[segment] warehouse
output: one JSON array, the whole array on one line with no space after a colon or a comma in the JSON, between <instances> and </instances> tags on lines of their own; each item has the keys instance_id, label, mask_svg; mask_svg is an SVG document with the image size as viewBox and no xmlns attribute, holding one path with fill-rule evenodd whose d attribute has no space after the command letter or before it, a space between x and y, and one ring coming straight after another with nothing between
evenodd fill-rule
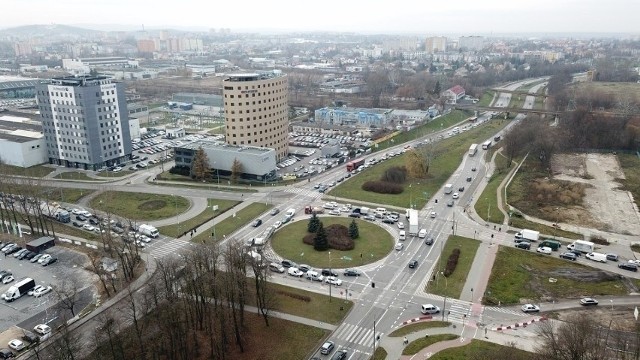
<instances>
[{"instance_id":1,"label":"warehouse","mask_svg":"<svg viewBox=\"0 0 640 360\"><path fill-rule=\"evenodd\" d=\"M53 237L49 237L45 236L31 241L26 244L26 249L33 252L39 253L45 250L54 246L55 246L55 240Z\"/></svg>"}]
</instances>

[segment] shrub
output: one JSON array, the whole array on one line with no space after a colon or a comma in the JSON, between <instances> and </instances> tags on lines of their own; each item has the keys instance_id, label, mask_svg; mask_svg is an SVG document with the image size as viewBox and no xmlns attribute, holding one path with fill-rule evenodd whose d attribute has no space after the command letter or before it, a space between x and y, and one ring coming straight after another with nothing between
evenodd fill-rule
<instances>
[{"instance_id":1,"label":"shrub","mask_svg":"<svg viewBox=\"0 0 640 360\"><path fill-rule=\"evenodd\" d=\"M380 181L395 183L400 184L405 182L407 178L407 169L403 166L395 166L385 170L381 177Z\"/></svg>"},{"instance_id":2,"label":"shrub","mask_svg":"<svg viewBox=\"0 0 640 360\"><path fill-rule=\"evenodd\" d=\"M397 184L384 181L366 181L362 186L362 190L383 194L398 194L402 193L404 189L402 185Z\"/></svg>"},{"instance_id":3,"label":"shrub","mask_svg":"<svg viewBox=\"0 0 640 360\"><path fill-rule=\"evenodd\" d=\"M459 248L455 248L450 255L447 261L446 267L444 272L444 276L447 277L449 276L455 271L460 254L460 250Z\"/></svg>"},{"instance_id":4,"label":"shrub","mask_svg":"<svg viewBox=\"0 0 640 360\"><path fill-rule=\"evenodd\" d=\"M291 292L278 290L277 293L281 295L289 297L294 299L299 300L306 302L310 302L311 301L311 297L310 296L293 293Z\"/></svg>"},{"instance_id":5,"label":"shrub","mask_svg":"<svg viewBox=\"0 0 640 360\"><path fill-rule=\"evenodd\" d=\"M191 170L190 167L184 166L173 166L169 171L169 173L174 174L182 175L186 176L190 176L191 174L190 175Z\"/></svg>"},{"instance_id":6,"label":"shrub","mask_svg":"<svg viewBox=\"0 0 640 360\"><path fill-rule=\"evenodd\" d=\"M610 242L606 239L601 236L597 235L591 235L590 238L591 242L601 245L610 245Z\"/></svg>"},{"instance_id":7,"label":"shrub","mask_svg":"<svg viewBox=\"0 0 640 360\"><path fill-rule=\"evenodd\" d=\"M352 250L355 246L354 240L350 238L348 228L342 225L337 224L333 224L324 228L329 245L329 249L342 250L340 251ZM314 246L315 244L316 233L309 233L303 237L303 243Z\"/></svg>"}]
</instances>

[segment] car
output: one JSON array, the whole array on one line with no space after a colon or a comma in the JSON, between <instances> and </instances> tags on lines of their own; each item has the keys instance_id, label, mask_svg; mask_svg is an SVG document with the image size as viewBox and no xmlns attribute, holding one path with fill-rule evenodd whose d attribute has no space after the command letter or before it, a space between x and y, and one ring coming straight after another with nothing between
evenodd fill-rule
<instances>
[{"instance_id":1,"label":"car","mask_svg":"<svg viewBox=\"0 0 640 360\"><path fill-rule=\"evenodd\" d=\"M15 356L15 355L10 349L6 348L2 348L1 350L0 348L0 358L5 359L14 358Z\"/></svg>"},{"instance_id":2,"label":"car","mask_svg":"<svg viewBox=\"0 0 640 360\"><path fill-rule=\"evenodd\" d=\"M25 348L25 346L24 342L18 339L12 339L8 344L9 347L14 350L19 351Z\"/></svg>"},{"instance_id":3,"label":"car","mask_svg":"<svg viewBox=\"0 0 640 360\"><path fill-rule=\"evenodd\" d=\"M321 347L320 352L321 354L326 355L330 354L333 350L335 346L333 342L331 341L326 341Z\"/></svg>"},{"instance_id":4,"label":"car","mask_svg":"<svg viewBox=\"0 0 640 360\"><path fill-rule=\"evenodd\" d=\"M262 220L260 219L256 219L252 224L253 227L258 227L262 224Z\"/></svg>"},{"instance_id":5,"label":"car","mask_svg":"<svg viewBox=\"0 0 640 360\"><path fill-rule=\"evenodd\" d=\"M337 209L333 209L328 212L329 215L334 215L338 216L342 214L341 213L340 210Z\"/></svg>"},{"instance_id":6,"label":"car","mask_svg":"<svg viewBox=\"0 0 640 360\"><path fill-rule=\"evenodd\" d=\"M297 264L294 262L286 259L281 261L281 264L284 268L297 267Z\"/></svg>"},{"instance_id":7,"label":"car","mask_svg":"<svg viewBox=\"0 0 640 360\"><path fill-rule=\"evenodd\" d=\"M475 172L477 170L476 167L472 167L471 170L471 171Z\"/></svg>"},{"instance_id":8,"label":"car","mask_svg":"<svg viewBox=\"0 0 640 360\"><path fill-rule=\"evenodd\" d=\"M285 272L285 268L281 265L277 263L271 262L268 267L271 271L279 273L283 273Z\"/></svg>"},{"instance_id":9,"label":"car","mask_svg":"<svg viewBox=\"0 0 640 360\"><path fill-rule=\"evenodd\" d=\"M32 252L28 250L27 250L23 252L17 257L18 260L22 260L26 258L31 254L32 254Z\"/></svg>"},{"instance_id":10,"label":"car","mask_svg":"<svg viewBox=\"0 0 640 360\"><path fill-rule=\"evenodd\" d=\"M359 276L362 274L357 270L348 268L344 270L344 275L347 276Z\"/></svg>"},{"instance_id":11,"label":"car","mask_svg":"<svg viewBox=\"0 0 640 360\"><path fill-rule=\"evenodd\" d=\"M395 250L399 251L404 249L404 244L399 242L395 244Z\"/></svg>"},{"instance_id":12,"label":"car","mask_svg":"<svg viewBox=\"0 0 640 360\"><path fill-rule=\"evenodd\" d=\"M322 269L321 271L321 275L326 276L330 276L337 277L338 275L338 274L335 270L329 269Z\"/></svg>"},{"instance_id":13,"label":"car","mask_svg":"<svg viewBox=\"0 0 640 360\"><path fill-rule=\"evenodd\" d=\"M413 269L417 267L418 263L418 261L416 260L411 260L408 265L409 268Z\"/></svg>"},{"instance_id":14,"label":"car","mask_svg":"<svg viewBox=\"0 0 640 360\"><path fill-rule=\"evenodd\" d=\"M45 324L37 324L33 329L35 333L42 336L47 335L51 333L51 327Z\"/></svg>"},{"instance_id":15,"label":"car","mask_svg":"<svg viewBox=\"0 0 640 360\"><path fill-rule=\"evenodd\" d=\"M42 285L36 285L35 287L27 292L27 295L32 296L33 296L34 292L39 290L45 287Z\"/></svg>"},{"instance_id":16,"label":"car","mask_svg":"<svg viewBox=\"0 0 640 360\"><path fill-rule=\"evenodd\" d=\"M430 214L430 218L435 218L437 217L437 213L435 212L431 212Z\"/></svg>"},{"instance_id":17,"label":"car","mask_svg":"<svg viewBox=\"0 0 640 360\"><path fill-rule=\"evenodd\" d=\"M433 245L433 244L435 240L433 237L427 237L425 240L425 244L430 246Z\"/></svg>"},{"instance_id":18,"label":"car","mask_svg":"<svg viewBox=\"0 0 640 360\"><path fill-rule=\"evenodd\" d=\"M552 249L550 247L546 247L542 246L544 247L538 247L536 251L540 253L550 255L552 253Z\"/></svg>"},{"instance_id":19,"label":"car","mask_svg":"<svg viewBox=\"0 0 640 360\"><path fill-rule=\"evenodd\" d=\"M289 267L287 271L288 273L288 275L296 277L302 277L304 273L297 268L295 267Z\"/></svg>"},{"instance_id":20,"label":"car","mask_svg":"<svg viewBox=\"0 0 640 360\"><path fill-rule=\"evenodd\" d=\"M310 270L312 270L312 267L309 265L304 264L300 264L297 268L302 271L306 273L307 272Z\"/></svg>"},{"instance_id":21,"label":"car","mask_svg":"<svg viewBox=\"0 0 640 360\"><path fill-rule=\"evenodd\" d=\"M332 360L345 360L347 357L347 351L345 350L338 350L333 356L331 359Z\"/></svg>"},{"instance_id":22,"label":"car","mask_svg":"<svg viewBox=\"0 0 640 360\"><path fill-rule=\"evenodd\" d=\"M618 268L635 272L637 272L638 266L632 263L627 263L621 262L623 263L618 264Z\"/></svg>"},{"instance_id":23,"label":"car","mask_svg":"<svg viewBox=\"0 0 640 360\"><path fill-rule=\"evenodd\" d=\"M449 207L453 207L454 205L454 201L452 200L448 200L447 202L447 206Z\"/></svg>"},{"instance_id":24,"label":"car","mask_svg":"<svg viewBox=\"0 0 640 360\"><path fill-rule=\"evenodd\" d=\"M33 296L37 298L42 296L52 291L52 287L50 286L46 286L48 287L43 287L35 291L34 290Z\"/></svg>"},{"instance_id":25,"label":"car","mask_svg":"<svg viewBox=\"0 0 640 360\"><path fill-rule=\"evenodd\" d=\"M560 254L559 257L562 258L575 261L577 260L577 256L572 252L567 252Z\"/></svg>"},{"instance_id":26,"label":"car","mask_svg":"<svg viewBox=\"0 0 640 360\"><path fill-rule=\"evenodd\" d=\"M518 248L522 249L529 250L531 246L531 243L524 241L520 241L515 244L515 247Z\"/></svg>"},{"instance_id":27,"label":"car","mask_svg":"<svg viewBox=\"0 0 640 360\"><path fill-rule=\"evenodd\" d=\"M13 257L16 258L18 257L23 253L29 250L26 249L21 249L13 253Z\"/></svg>"},{"instance_id":28,"label":"car","mask_svg":"<svg viewBox=\"0 0 640 360\"><path fill-rule=\"evenodd\" d=\"M275 216L276 215L280 212L279 208L273 208L270 213L271 216Z\"/></svg>"},{"instance_id":29,"label":"car","mask_svg":"<svg viewBox=\"0 0 640 360\"><path fill-rule=\"evenodd\" d=\"M92 231L96 228L92 225L88 224L84 224L82 228L85 230L90 231Z\"/></svg>"},{"instance_id":30,"label":"car","mask_svg":"<svg viewBox=\"0 0 640 360\"><path fill-rule=\"evenodd\" d=\"M31 257L30 262L33 263L37 262L43 255L46 255L44 254L36 254L32 259Z\"/></svg>"},{"instance_id":31,"label":"car","mask_svg":"<svg viewBox=\"0 0 640 360\"><path fill-rule=\"evenodd\" d=\"M325 278L325 282L331 285L338 286L339 286L342 284L342 280L334 276L329 276Z\"/></svg>"},{"instance_id":32,"label":"car","mask_svg":"<svg viewBox=\"0 0 640 360\"><path fill-rule=\"evenodd\" d=\"M363 217L363 219L374 222L376 221L376 217L373 215L367 215Z\"/></svg>"},{"instance_id":33,"label":"car","mask_svg":"<svg viewBox=\"0 0 640 360\"><path fill-rule=\"evenodd\" d=\"M404 229L405 227L404 223L402 222L398 222L397 225L398 229Z\"/></svg>"},{"instance_id":34,"label":"car","mask_svg":"<svg viewBox=\"0 0 640 360\"><path fill-rule=\"evenodd\" d=\"M56 262L57 262L58 258L56 257L49 257L47 260L43 261L41 265L43 266L47 266Z\"/></svg>"},{"instance_id":35,"label":"car","mask_svg":"<svg viewBox=\"0 0 640 360\"><path fill-rule=\"evenodd\" d=\"M387 217L382 220L382 223L389 224L393 224L395 223L393 219Z\"/></svg>"},{"instance_id":36,"label":"car","mask_svg":"<svg viewBox=\"0 0 640 360\"><path fill-rule=\"evenodd\" d=\"M458 191L461 192L462 192L466 189L465 188L464 186L460 187L459 187Z\"/></svg>"},{"instance_id":37,"label":"car","mask_svg":"<svg viewBox=\"0 0 640 360\"><path fill-rule=\"evenodd\" d=\"M151 242L151 238L147 237L149 236L144 235L140 235L138 238L138 240L142 241L146 243L147 243Z\"/></svg>"},{"instance_id":38,"label":"car","mask_svg":"<svg viewBox=\"0 0 640 360\"><path fill-rule=\"evenodd\" d=\"M72 225L79 228L83 227L84 224L78 221L76 221L74 220L72 224L74 224Z\"/></svg>"},{"instance_id":39,"label":"car","mask_svg":"<svg viewBox=\"0 0 640 360\"><path fill-rule=\"evenodd\" d=\"M347 216L355 218L359 218L362 216L358 213L351 213Z\"/></svg>"},{"instance_id":40,"label":"car","mask_svg":"<svg viewBox=\"0 0 640 360\"><path fill-rule=\"evenodd\" d=\"M9 276L5 276L2 280L2 283L5 284L7 284L15 280L16 279L12 276L14 275L7 275Z\"/></svg>"},{"instance_id":41,"label":"car","mask_svg":"<svg viewBox=\"0 0 640 360\"><path fill-rule=\"evenodd\" d=\"M459 197L459 193L455 192L454 192L452 196L453 199L458 199Z\"/></svg>"},{"instance_id":42,"label":"car","mask_svg":"<svg viewBox=\"0 0 640 360\"><path fill-rule=\"evenodd\" d=\"M467 177L466 180L467 182L471 182L472 181L472 177Z\"/></svg>"},{"instance_id":43,"label":"car","mask_svg":"<svg viewBox=\"0 0 640 360\"><path fill-rule=\"evenodd\" d=\"M538 312L540 311L540 307L536 305L530 304L524 304L521 308L522 311L526 313L534 312Z\"/></svg>"},{"instance_id":44,"label":"car","mask_svg":"<svg viewBox=\"0 0 640 360\"><path fill-rule=\"evenodd\" d=\"M83 222L87 220L87 218L83 215L80 214L76 216L76 220Z\"/></svg>"},{"instance_id":45,"label":"car","mask_svg":"<svg viewBox=\"0 0 640 360\"><path fill-rule=\"evenodd\" d=\"M611 253L607 253L606 256L607 260L614 261L618 262L617 261L619 260L619 256L617 254Z\"/></svg>"},{"instance_id":46,"label":"car","mask_svg":"<svg viewBox=\"0 0 640 360\"><path fill-rule=\"evenodd\" d=\"M280 221L276 221L274 224L274 226L276 229L281 227L282 226L282 222Z\"/></svg>"},{"instance_id":47,"label":"car","mask_svg":"<svg viewBox=\"0 0 640 360\"><path fill-rule=\"evenodd\" d=\"M40 337L33 333L29 331L24 330L23 333L22 340L32 344L38 343L40 341Z\"/></svg>"},{"instance_id":48,"label":"car","mask_svg":"<svg viewBox=\"0 0 640 360\"><path fill-rule=\"evenodd\" d=\"M29 253L25 258L25 259L30 260L34 257L38 255L39 254L37 254L34 252L29 252Z\"/></svg>"},{"instance_id":49,"label":"car","mask_svg":"<svg viewBox=\"0 0 640 360\"><path fill-rule=\"evenodd\" d=\"M13 254L22 250L24 249L20 246L17 245L9 249L6 253L7 255L12 254Z\"/></svg>"},{"instance_id":50,"label":"car","mask_svg":"<svg viewBox=\"0 0 640 360\"><path fill-rule=\"evenodd\" d=\"M585 297L580 299L580 304L583 306L591 306L598 305L598 301L595 299L589 297Z\"/></svg>"}]
</instances>

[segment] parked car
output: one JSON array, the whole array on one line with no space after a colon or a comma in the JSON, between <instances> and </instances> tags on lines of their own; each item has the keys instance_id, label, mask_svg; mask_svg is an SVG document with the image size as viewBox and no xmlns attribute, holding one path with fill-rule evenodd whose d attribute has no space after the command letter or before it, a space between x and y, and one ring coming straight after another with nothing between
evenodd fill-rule
<instances>
[{"instance_id":1,"label":"parked car","mask_svg":"<svg viewBox=\"0 0 640 360\"><path fill-rule=\"evenodd\" d=\"M539 312L540 310L539 306L531 304L526 304L521 307L521 310L526 313L535 312Z\"/></svg>"},{"instance_id":2,"label":"parked car","mask_svg":"<svg viewBox=\"0 0 640 360\"><path fill-rule=\"evenodd\" d=\"M43 255L46 255L44 254L36 254L32 259L31 257L30 262L34 263L38 261Z\"/></svg>"},{"instance_id":3,"label":"parked car","mask_svg":"<svg viewBox=\"0 0 640 360\"><path fill-rule=\"evenodd\" d=\"M44 254L38 259L38 263L41 264L45 263L44 262L49 260L51 257L51 255L49 254Z\"/></svg>"},{"instance_id":4,"label":"parked car","mask_svg":"<svg viewBox=\"0 0 640 360\"><path fill-rule=\"evenodd\" d=\"M34 291L33 296L37 298L42 296L52 291L52 287L51 286L47 286Z\"/></svg>"},{"instance_id":5,"label":"parked car","mask_svg":"<svg viewBox=\"0 0 640 360\"><path fill-rule=\"evenodd\" d=\"M595 299L587 297L580 299L580 304L583 306L591 306L598 305L598 301Z\"/></svg>"},{"instance_id":6,"label":"parked car","mask_svg":"<svg viewBox=\"0 0 640 360\"><path fill-rule=\"evenodd\" d=\"M42 336L45 335L49 334L51 333L51 329L48 325L44 324L39 324L34 327L34 332Z\"/></svg>"},{"instance_id":7,"label":"parked car","mask_svg":"<svg viewBox=\"0 0 640 360\"><path fill-rule=\"evenodd\" d=\"M42 262L42 266L47 266L56 262L57 262L58 258L56 257L49 257L48 259Z\"/></svg>"},{"instance_id":8,"label":"parked car","mask_svg":"<svg viewBox=\"0 0 640 360\"><path fill-rule=\"evenodd\" d=\"M300 264L298 267L298 269L306 273L308 271L312 269L310 265L304 264Z\"/></svg>"},{"instance_id":9,"label":"parked car","mask_svg":"<svg viewBox=\"0 0 640 360\"><path fill-rule=\"evenodd\" d=\"M281 265L273 262L269 264L269 269L274 272L280 273L284 273L285 272L285 268Z\"/></svg>"},{"instance_id":10,"label":"parked car","mask_svg":"<svg viewBox=\"0 0 640 360\"><path fill-rule=\"evenodd\" d=\"M297 267L297 264L294 262L286 259L281 261L281 264L284 268Z\"/></svg>"},{"instance_id":11,"label":"parked car","mask_svg":"<svg viewBox=\"0 0 640 360\"><path fill-rule=\"evenodd\" d=\"M7 348L4 348L0 349L0 357L1 359L5 359L14 358L15 356L13 352L9 349Z\"/></svg>"},{"instance_id":12,"label":"parked car","mask_svg":"<svg viewBox=\"0 0 640 360\"><path fill-rule=\"evenodd\" d=\"M14 275L7 275L9 276L5 276L2 280L2 283L5 284L7 284L15 280L16 279L12 276Z\"/></svg>"},{"instance_id":13,"label":"parked car","mask_svg":"<svg viewBox=\"0 0 640 360\"><path fill-rule=\"evenodd\" d=\"M612 261L616 261L616 263L619 259L618 255L613 253L607 253L606 255L606 259Z\"/></svg>"},{"instance_id":14,"label":"parked car","mask_svg":"<svg viewBox=\"0 0 640 360\"><path fill-rule=\"evenodd\" d=\"M14 350L19 351L25 348L25 346L24 342L18 339L12 339L8 344L9 347Z\"/></svg>"},{"instance_id":15,"label":"parked car","mask_svg":"<svg viewBox=\"0 0 640 360\"><path fill-rule=\"evenodd\" d=\"M32 296L34 296L33 295L35 291L39 291L41 289L45 287L42 285L37 285L26 293L28 294L26 295Z\"/></svg>"},{"instance_id":16,"label":"parked car","mask_svg":"<svg viewBox=\"0 0 640 360\"><path fill-rule=\"evenodd\" d=\"M331 269L322 269L321 271L321 275L326 276L330 276L337 277L338 275L338 274L335 270Z\"/></svg>"},{"instance_id":17,"label":"parked car","mask_svg":"<svg viewBox=\"0 0 640 360\"><path fill-rule=\"evenodd\" d=\"M298 277L302 277L304 273L297 268L295 267L289 267L287 273L291 276Z\"/></svg>"},{"instance_id":18,"label":"parked car","mask_svg":"<svg viewBox=\"0 0 640 360\"><path fill-rule=\"evenodd\" d=\"M529 242L523 241L515 244L515 247L518 248L528 250L530 249L531 245Z\"/></svg>"}]
</instances>

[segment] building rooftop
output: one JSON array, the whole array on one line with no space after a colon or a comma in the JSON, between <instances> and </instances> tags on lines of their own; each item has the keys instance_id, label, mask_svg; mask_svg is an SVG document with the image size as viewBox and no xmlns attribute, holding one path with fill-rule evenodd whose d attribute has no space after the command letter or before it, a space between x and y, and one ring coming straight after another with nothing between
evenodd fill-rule
<instances>
[{"instance_id":1,"label":"building rooftop","mask_svg":"<svg viewBox=\"0 0 640 360\"><path fill-rule=\"evenodd\" d=\"M43 137L42 126L38 120L38 115L8 111L0 112L0 139L12 142L21 143L35 140Z\"/></svg>"},{"instance_id":2,"label":"building rooftop","mask_svg":"<svg viewBox=\"0 0 640 360\"><path fill-rule=\"evenodd\" d=\"M227 78L223 81L238 82L264 80L273 78L281 76L286 76L279 71L272 71L268 72L252 73L247 73L227 74Z\"/></svg>"},{"instance_id":3,"label":"building rooftop","mask_svg":"<svg viewBox=\"0 0 640 360\"><path fill-rule=\"evenodd\" d=\"M386 114L390 113L394 109L380 108L366 108L344 107L325 107L327 108L318 109L321 110L325 109L327 110L340 111L352 113L359 112L365 113Z\"/></svg>"},{"instance_id":4,"label":"building rooftop","mask_svg":"<svg viewBox=\"0 0 640 360\"><path fill-rule=\"evenodd\" d=\"M244 146L230 145L220 141L201 139L190 143L179 146L179 148L189 149L196 150L201 147L204 149L213 149L224 150L228 152L241 152L258 155L265 154L276 150L269 148L263 148L251 146Z\"/></svg>"},{"instance_id":5,"label":"building rooftop","mask_svg":"<svg viewBox=\"0 0 640 360\"><path fill-rule=\"evenodd\" d=\"M75 86L100 85L105 83L105 81L112 82L108 77L104 76L92 76L89 75L85 76L73 76L57 78L54 78L49 81L49 84L53 85L68 86Z\"/></svg>"}]
</instances>

